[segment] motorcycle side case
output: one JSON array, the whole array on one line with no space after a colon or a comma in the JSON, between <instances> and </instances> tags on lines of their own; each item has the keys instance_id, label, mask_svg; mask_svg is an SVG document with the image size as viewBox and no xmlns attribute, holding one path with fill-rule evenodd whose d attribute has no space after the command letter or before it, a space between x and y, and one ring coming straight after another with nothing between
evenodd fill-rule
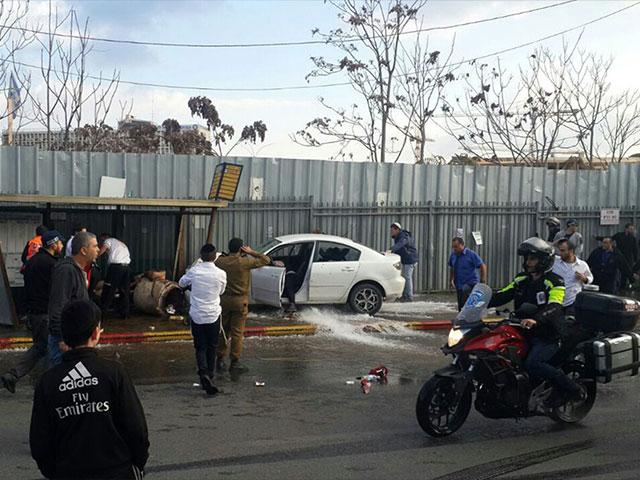
<instances>
[{"instance_id":1,"label":"motorcycle side case","mask_svg":"<svg viewBox=\"0 0 640 480\"><path fill-rule=\"evenodd\" d=\"M622 376L633 376L638 375L640 368L640 334L629 332L623 332L621 333L616 333L594 341L592 345L592 351L596 377L597 381L601 383L610 383L615 377Z\"/></svg>"},{"instance_id":2,"label":"motorcycle side case","mask_svg":"<svg viewBox=\"0 0 640 480\"><path fill-rule=\"evenodd\" d=\"M605 333L623 331L633 331L640 317L640 302L634 299L596 292L588 292L582 291L577 296L574 305L577 319L584 327Z\"/></svg>"}]
</instances>

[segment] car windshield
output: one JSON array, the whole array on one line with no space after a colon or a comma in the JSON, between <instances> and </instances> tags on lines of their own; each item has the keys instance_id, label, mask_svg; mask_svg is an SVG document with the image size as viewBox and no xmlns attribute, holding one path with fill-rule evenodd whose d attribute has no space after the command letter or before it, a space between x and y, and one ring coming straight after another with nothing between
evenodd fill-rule
<instances>
[{"instance_id":1,"label":"car windshield","mask_svg":"<svg viewBox=\"0 0 640 480\"><path fill-rule=\"evenodd\" d=\"M281 243L283 243L277 239L273 239L265 243L256 249L256 251L262 254L266 254L265 253Z\"/></svg>"}]
</instances>

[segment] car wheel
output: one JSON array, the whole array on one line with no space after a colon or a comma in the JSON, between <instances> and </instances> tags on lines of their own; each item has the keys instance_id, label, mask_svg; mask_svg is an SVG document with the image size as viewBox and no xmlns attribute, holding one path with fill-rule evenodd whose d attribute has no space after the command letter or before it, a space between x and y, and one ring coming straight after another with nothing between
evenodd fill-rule
<instances>
[{"instance_id":1,"label":"car wheel","mask_svg":"<svg viewBox=\"0 0 640 480\"><path fill-rule=\"evenodd\" d=\"M370 283L363 283L354 287L350 293L348 301L350 307L354 312L359 313L374 315L381 309L383 301L383 292L377 285Z\"/></svg>"}]
</instances>

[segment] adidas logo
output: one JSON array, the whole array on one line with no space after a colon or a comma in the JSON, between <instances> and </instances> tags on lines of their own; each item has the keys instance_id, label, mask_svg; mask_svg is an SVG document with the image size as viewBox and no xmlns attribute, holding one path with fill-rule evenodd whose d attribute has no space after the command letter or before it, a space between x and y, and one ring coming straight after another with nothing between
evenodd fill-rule
<instances>
[{"instance_id":1,"label":"adidas logo","mask_svg":"<svg viewBox=\"0 0 640 480\"><path fill-rule=\"evenodd\" d=\"M62 382L59 386L59 390L62 392L84 387L93 386L98 385L98 379L92 376L90 373L82 363L83 362L78 362L68 373L62 380Z\"/></svg>"}]
</instances>

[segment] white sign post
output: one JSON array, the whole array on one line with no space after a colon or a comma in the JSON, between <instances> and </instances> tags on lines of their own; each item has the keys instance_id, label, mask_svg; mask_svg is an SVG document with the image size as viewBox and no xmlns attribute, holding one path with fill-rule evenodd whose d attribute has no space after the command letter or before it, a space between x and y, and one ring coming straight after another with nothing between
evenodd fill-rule
<instances>
[{"instance_id":1,"label":"white sign post","mask_svg":"<svg viewBox=\"0 0 640 480\"><path fill-rule=\"evenodd\" d=\"M609 225L619 225L620 221L620 209L601 209L600 216L600 223L602 226Z\"/></svg>"}]
</instances>

